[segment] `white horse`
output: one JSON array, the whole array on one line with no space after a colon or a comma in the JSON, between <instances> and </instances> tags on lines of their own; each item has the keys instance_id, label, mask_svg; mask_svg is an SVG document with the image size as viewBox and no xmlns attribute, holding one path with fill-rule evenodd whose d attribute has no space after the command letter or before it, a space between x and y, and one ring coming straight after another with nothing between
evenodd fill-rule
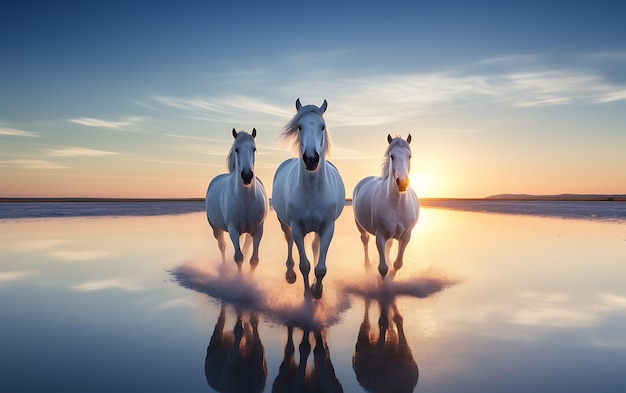
<instances>
[{"instance_id":1,"label":"white horse","mask_svg":"<svg viewBox=\"0 0 626 393\"><path fill-rule=\"evenodd\" d=\"M257 130L253 128L252 135L245 132L237 132L233 127L232 134L235 139L228 155L227 162L229 173L216 176L210 183L206 195L206 210L209 223L217 240L223 261L225 261L225 250L224 231L228 231L235 250L234 259L240 271L243 260L243 255L240 245L240 236L246 233L252 236L253 242L253 252L249 262L253 270L259 262L258 251L263 232L263 225L268 209L268 201L265 189L260 179L254 175L254 165L256 148L255 139Z\"/></svg>"},{"instance_id":2,"label":"white horse","mask_svg":"<svg viewBox=\"0 0 626 393\"><path fill-rule=\"evenodd\" d=\"M296 104L297 114L284 126L282 138L291 139L298 148L299 157L284 161L276 171L273 182L272 202L288 244L287 270L286 278L289 283L295 282L296 278L292 254L293 242L295 241L300 259L299 267L304 279L304 294L319 299L323 293L322 280L326 273L326 259L329 246L334 233L335 220L341 215L345 202L345 188L341 177L336 167L325 159L330 147L330 137L322 115L327 109L326 99L320 107L313 105L302 106L298 98ZM310 263L305 253L304 236L310 232L316 233L313 242L314 259L318 259L315 269L316 280L309 288Z\"/></svg>"},{"instance_id":3,"label":"white horse","mask_svg":"<svg viewBox=\"0 0 626 393\"><path fill-rule=\"evenodd\" d=\"M388 273L387 259L391 244L391 238L399 241L397 256L393 266L396 271L402 266L404 253L411 236L411 231L417 222L419 215L419 200L413 189L409 187L409 178L411 151L410 146L411 134L406 141L399 137L393 138L388 134L389 145L386 151L381 177L371 176L363 179L355 186L353 194L353 209L357 227L361 234L365 255L365 263L369 267L369 259L368 248L369 234L375 235L376 243L380 259L378 270L383 277Z\"/></svg>"}]
</instances>

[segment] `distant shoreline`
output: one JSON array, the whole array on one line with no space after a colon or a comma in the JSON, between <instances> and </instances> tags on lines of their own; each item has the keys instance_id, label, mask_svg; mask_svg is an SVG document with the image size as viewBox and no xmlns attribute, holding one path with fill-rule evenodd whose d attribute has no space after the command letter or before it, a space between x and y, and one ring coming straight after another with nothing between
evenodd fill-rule
<instances>
[{"instance_id":1,"label":"distant shoreline","mask_svg":"<svg viewBox=\"0 0 626 393\"><path fill-rule=\"evenodd\" d=\"M558 201L562 202L583 201L608 201L626 202L626 194L571 194L549 195L506 194L500 194L483 198L448 198L444 197L424 198L420 198L420 203L426 206L430 203L470 201L481 201L485 202L496 201ZM114 203L119 202L123 203L178 202L204 202L204 198L100 198L96 197L92 198L83 197L79 198L70 197L64 198L31 198L22 197L18 198L0 198L0 203L28 203L81 202L91 202L96 203L109 202ZM346 198L346 205L352 205L352 198Z\"/></svg>"}]
</instances>

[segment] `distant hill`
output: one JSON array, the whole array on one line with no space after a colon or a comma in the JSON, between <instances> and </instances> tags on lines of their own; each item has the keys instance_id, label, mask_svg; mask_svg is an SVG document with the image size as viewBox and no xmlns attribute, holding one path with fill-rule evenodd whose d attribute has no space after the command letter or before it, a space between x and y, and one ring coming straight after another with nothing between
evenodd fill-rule
<instances>
[{"instance_id":1,"label":"distant hill","mask_svg":"<svg viewBox=\"0 0 626 393\"><path fill-rule=\"evenodd\" d=\"M530 200L553 201L626 201L626 194L569 194L547 195L514 194L498 194L490 196L484 199L493 200Z\"/></svg>"}]
</instances>

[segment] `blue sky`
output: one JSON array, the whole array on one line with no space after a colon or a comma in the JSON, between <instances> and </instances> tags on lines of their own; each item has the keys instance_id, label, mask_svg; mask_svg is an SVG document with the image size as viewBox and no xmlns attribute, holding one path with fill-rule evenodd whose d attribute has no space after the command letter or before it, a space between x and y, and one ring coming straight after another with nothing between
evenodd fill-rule
<instances>
[{"instance_id":1,"label":"blue sky","mask_svg":"<svg viewBox=\"0 0 626 393\"><path fill-rule=\"evenodd\" d=\"M626 116L626 3L617 1L433 2L230 2L170 1L56 2L6 1L0 14L0 196L85 196L202 197L210 178L225 171L224 159L231 142L230 129L258 130L257 174L268 184L277 165L292 154L276 137L295 111L294 102L299 96L304 104L329 102L326 119L334 144L331 160L340 168L349 193L360 177L378 173L387 134L412 134L414 186L421 196L479 197L499 193L626 193Z\"/></svg>"}]
</instances>

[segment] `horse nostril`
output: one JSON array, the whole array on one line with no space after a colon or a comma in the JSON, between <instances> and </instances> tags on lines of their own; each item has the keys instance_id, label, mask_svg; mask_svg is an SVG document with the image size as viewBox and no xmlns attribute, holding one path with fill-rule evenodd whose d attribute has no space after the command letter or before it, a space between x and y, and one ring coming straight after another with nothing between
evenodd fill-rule
<instances>
[{"instance_id":1,"label":"horse nostril","mask_svg":"<svg viewBox=\"0 0 626 393\"><path fill-rule=\"evenodd\" d=\"M318 153L315 153L314 161L316 164L319 163L320 157Z\"/></svg>"}]
</instances>

